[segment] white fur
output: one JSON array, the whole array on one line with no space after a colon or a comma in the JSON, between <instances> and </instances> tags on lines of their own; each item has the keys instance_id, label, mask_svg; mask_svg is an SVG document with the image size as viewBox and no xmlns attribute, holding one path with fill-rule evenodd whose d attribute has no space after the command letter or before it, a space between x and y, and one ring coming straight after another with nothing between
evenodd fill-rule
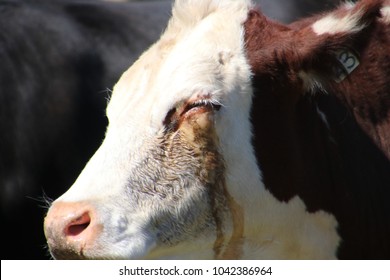
<instances>
[{"instance_id":1,"label":"white fur","mask_svg":"<svg viewBox=\"0 0 390 280\"><path fill-rule=\"evenodd\" d=\"M323 87L321 83L315 73L301 70L298 74L302 81L303 81L303 85L305 90L305 92L313 93L317 91L316 90L326 91Z\"/></svg>"},{"instance_id":2,"label":"white fur","mask_svg":"<svg viewBox=\"0 0 390 280\"><path fill-rule=\"evenodd\" d=\"M390 24L390 6L386 6L381 9L382 22L383 21L385 23Z\"/></svg>"},{"instance_id":3,"label":"white fur","mask_svg":"<svg viewBox=\"0 0 390 280\"><path fill-rule=\"evenodd\" d=\"M200 235L197 239L185 241L173 248L156 248L155 237L157 233L146 226L152 211L160 211L139 205L130 205L124 198L127 179L155 143L155 137L162 128L162 123L168 111L177 103L188 100L200 92L212 93L211 99L224 105L223 110L216 116L215 125L226 167L226 182L228 191L244 212L244 233L243 258L295 258L317 258L321 259L334 258L339 239L336 230L337 223L333 217L323 212L308 213L302 201L297 197L286 203L279 202L264 187L251 143L251 127L249 116L252 95L250 67L245 56L243 24L252 5L249 0L200 0L183 0L176 3L167 29L159 41L143 54L141 58L125 72L115 87L106 112L110 122L104 142L70 190L61 197L58 201L89 201L96 206L102 224L107 224L93 255L104 254L119 258L213 258L212 246L216 237ZM119 243L115 241L116 226L121 218L129 222L125 237ZM341 23L330 18L316 25L335 25L341 31ZM353 28L354 18L345 20L349 29ZM317 27L318 32L322 32L323 28Z\"/></svg>"},{"instance_id":4,"label":"white fur","mask_svg":"<svg viewBox=\"0 0 390 280\"><path fill-rule=\"evenodd\" d=\"M329 128L330 128L327 118L326 114L322 111L320 110L318 106L316 107L317 113L318 114L320 118L329 130Z\"/></svg>"},{"instance_id":5,"label":"white fur","mask_svg":"<svg viewBox=\"0 0 390 280\"><path fill-rule=\"evenodd\" d=\"M347 1L344 3L344 7L348 10L350 10L354 8L356 4L357 3L355 3L351 1Z\"/></svg>"},{"instance_id":6,"label":"white fur","mask_svg":"<svg viewBox=\"0 0 390 280\"><path fill-rule=\"evenodd\" d=\"M352 3L346 3L346 8L350 11L344 17L340 18L336 17L335 15L331 13L320 19L315 22L312 26L313 31L318 35L328 34L347 33L355 33L363 29L366 26L358 23L364 11L354 12L352 11L353 5Z\"/></svg>"}]
</instances>

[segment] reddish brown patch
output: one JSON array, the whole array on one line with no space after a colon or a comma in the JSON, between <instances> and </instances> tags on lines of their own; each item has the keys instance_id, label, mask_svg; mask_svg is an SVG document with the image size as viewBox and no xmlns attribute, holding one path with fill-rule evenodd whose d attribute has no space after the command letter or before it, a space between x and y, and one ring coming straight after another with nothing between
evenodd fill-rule
<instances>
[{"instance_id":1,"label":"reddish brown patch","mask_svg":"<svg viewBox=\"0 0 390 280\"><path fill-rule=\"evenodd\" d=\"M252 81L254 92L252 118L255 134L254 145L265 185L278 199L286 201L297 195L304 201L309 211L324 210L335 215L339 225L339 232L343 241L338 253L338 257L351 259L390 258L390 242L386 236L390 235L390 206L387 200L390 194L390 77L388 73L390 66L390 27L377 19L381 1L362 0L353 10L363 9L364 15L360 21L367 24L366 28L354 34L316 35L311 28L312 23L321 17L316 16L285 26L267 19L258 11L251 11L245 25L245 37L247 56L254 75ZM353 49L360 57L360 66L340 84L334 83L333 72L335 63L334 52L344 47ZM311 93L306 92L298 74L300 70L309 73L326 88L327 94L318 89ZM326 117L326 125L318 113L319 108ZM343 8L336 13L341 17L347 10Z\"/></svg>"}]
</instances>

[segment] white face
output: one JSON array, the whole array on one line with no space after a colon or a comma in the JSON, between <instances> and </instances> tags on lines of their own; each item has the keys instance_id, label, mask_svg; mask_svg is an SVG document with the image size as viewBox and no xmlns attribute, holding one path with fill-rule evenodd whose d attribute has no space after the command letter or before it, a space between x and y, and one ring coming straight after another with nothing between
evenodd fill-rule
<instances>
[{"instance_id":1,"label":"white face","mask_svg":"<svg viewBox=\"0 0 390 280\"><path fill-rule=\"evenodd\" d=\"M214 1L208 6L201 0L195 7L186 7L186 2L176 4L173 18L161 40L149 49L121 78L115 87L107 109L109 121L105 140L72 187L53 204L85 202L95 209L94 224L99 224L100 231L92 241L83 245L82 257L93 258L217 258L225 240L224 235L234 235L233 224L237 224L237 208L242 207L248 189L259 176L251 145L249 114L251 102L250 69L245 57L243 24L246 18L249 4L245 1ZM213 5L222 5L218 10Z\"/></svg>"}]
</instances>

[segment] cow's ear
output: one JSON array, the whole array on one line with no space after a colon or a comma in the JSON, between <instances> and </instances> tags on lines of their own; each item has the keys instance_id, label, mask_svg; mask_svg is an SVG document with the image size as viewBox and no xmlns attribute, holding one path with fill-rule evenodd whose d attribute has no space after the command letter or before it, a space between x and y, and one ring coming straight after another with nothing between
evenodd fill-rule
<instances>
[{"instance_id":1,"label":"cow's ear","mask_svg":"<svg viewBox=\"0 0 390 280\"><path fill-rule=\"evenodd\" d=\"M319 16L313 21L307 21L297 22L289 26L293 30L292 35L289 39L295 50L291 58L292 65L298 71L306 86L311 87L319 83L336 82L340 82L353 72L359 65L359 61L360 55L364 50L373 21L380 15L380 10L382 5L382 1L374 0L363 0L356 4L348 3L333 12Z\"/></svg>"}]
</instances>

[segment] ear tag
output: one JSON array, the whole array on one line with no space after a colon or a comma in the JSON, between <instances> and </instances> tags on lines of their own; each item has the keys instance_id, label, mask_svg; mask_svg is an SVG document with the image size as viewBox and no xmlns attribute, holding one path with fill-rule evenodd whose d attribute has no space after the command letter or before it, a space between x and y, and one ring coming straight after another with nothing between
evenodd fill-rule
<instances>
[{"instance_id":1,"label":"ear tag","mask_svg":"<svg viewBox=\"0 0 390 280\"><path fill-rule=\"evenodd\" d=\"M335 72L335 81L338 83L342 82L344 79L358 67L360 63L358 58L356 54L352 51L348 49L340 49L335 52L335 55L338 61L339 61L339 65L335 66L334 70Z\"/></svg>"}]
</instances>

